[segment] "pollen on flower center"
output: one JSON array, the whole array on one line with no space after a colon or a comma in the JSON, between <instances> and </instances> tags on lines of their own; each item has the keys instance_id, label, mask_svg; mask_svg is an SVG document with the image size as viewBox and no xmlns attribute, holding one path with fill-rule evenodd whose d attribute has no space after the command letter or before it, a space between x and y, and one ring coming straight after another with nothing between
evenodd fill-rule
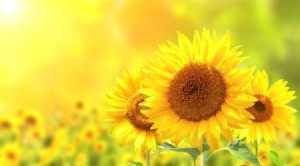
<instances>
[{"instance_id":1,"label":"pollen on flower center","mask_svg":"<svg viewBox=\"0 0 300 166\"><path fill-rule=\"evenodd\" d=\"M171 107L180 118L190 121L199 121L208 119L219 111L221 110L221 105L224 103L226 95L226 85L222 75L217 69L213 67L206 64L200 63L192 63L187 65L177 72L172 80L171 80L168 93L168 101Z\"/></svg>"},{"instance_id":2,"label":"pollen on flower center","mask_svg":"<svg viewBox=\"0 0 300 166\"><path fill-rule=\"evenodd\" d=\"M258 122L262 122L270 119L273 114L273 106L271 101L268 97L263 95L258 94L254 96L258 99L257 103L256 101L253 106L246 109L256 118L251 121Z\"/></svg>"},{"instance_id":3,"label":"pollen on flower center","mask_svg":"<svg viewBox=\"0 0 300 166\"><path fill-rule=\"evenodd\" d=\"M141 107L138 105L142 102L148 97L147 95L140 93L136 93L128 100L128 104L127 111L126 115L130 122L132 124L137 128L143 130L150 130L150 129L153 124L154 123L149 122L147 117L143 114L140 111Z\"/></svg>"}]
</instances>

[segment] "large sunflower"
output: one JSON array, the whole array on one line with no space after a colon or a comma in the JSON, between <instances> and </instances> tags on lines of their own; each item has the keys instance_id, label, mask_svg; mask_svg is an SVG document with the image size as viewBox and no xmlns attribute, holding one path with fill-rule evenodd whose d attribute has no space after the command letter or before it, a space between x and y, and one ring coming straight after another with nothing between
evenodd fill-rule
<instances>
[{"instance_id":1,"label":"large sunflower","mask_svg":"<svg viewBox=\"0 0 300 166\"><path fill-rule=\"evenodd\" d=\"M151 129L156 129L163 134L163 138L172 138L176 144L188 136L191 143L196 143L199 149L202 150L202 142L204 138L209 145L216 148L220 139L221 134L227 138L232 139L230 128L235 127L239 127L246 117L252 117L245 109L253 104L254 99L243 94L243 88L250 80L248 79L252 72L252 69L241 69L235 68L246 58L240 57L242 51L238 51L238 47L230 48L230 37L227 32L219 41L214 33L212 33L204 28L201 38L199 32L195 31L194 38L192 42L184 35L178 32L178 46L168 41L168 45L162 45L160 48L161 52L152 62L148 70L145 71L148 77L145 84L151 88L145 91L150 97L146 99L146 105L154 109L146 110L145 112L151 122L155 122Z\"/></svg>"},{"instance_id":2,"label":"large sunflower","mask_svg":"<svg viewBox=\"0 0 300 166\"><path fill-rule=\"evenodd\" d=\"M153 123L149 122L147 117L141 113L141 109L149 109L138 105L143 102L148 96L140 92L140 89L145 87L142 83L142 75L140 71L136 71L131 73L123 73L123 79L117 78L117 87L113 94L107 95L107 99L106 104L111 107L107 111L109 117L110 115L110 120L116 124L116 125L112 134L119 140L121 144L125 144L133 142L136 150L148 150L152 149L156 147L156 138L158 138L158 135L155 130L151 129Z\"/></svg>"},{"instance_id":3,"label":"large sunflower","mask_svg":"<svg viewBox=\"0 0 300 166\"><path fill-rule=\"evenodd\" d=\"M255 141L259 142L263 139L267 142L274 140L277 138L276 129L277 128L284 130L288 130L290 125L294 123L295 118L293 114L297 111L293 108L286 105L286 104L295 98L294 91L287 91L290 89L286 86L288 81L279 80L268 89L269 84L268 77L265 71L258 71L251 81L249 86L250 87L246 89L248 94L254 96L257 100L254 105L246 109L254 116L254 119L251 119L250 123L245 125L244 129L240 130L240 137L242 138L246 137L247 141L252 143Z\"/></svg>"}]
</instances>

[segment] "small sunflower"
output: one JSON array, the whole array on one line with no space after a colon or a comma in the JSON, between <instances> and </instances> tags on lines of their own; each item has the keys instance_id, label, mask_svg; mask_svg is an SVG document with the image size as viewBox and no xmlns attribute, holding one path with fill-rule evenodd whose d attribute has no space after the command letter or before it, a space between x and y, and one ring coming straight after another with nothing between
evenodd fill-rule
<instances>
[{"instance_id":1,"label":"small sunflower","mask_svg":"<svg viewBox=\"0 0 300 166\"><path fill-rule=\"evenodd\" d=\"M2 117L0 117L0 130L10 130L14 127L11 126L13 125L11 121L10 120L10 119Z\"/></svg>"},{"instance_id":2,"label":"small sunflower","mask_svg":"<svg viewBox=\"0 0 300 166\"><path fill-rule=\"evenodd\" d=\"M145 163L145 154L143 153L137 153L133 154L129 152L125 152L125 154L124 152L120 158L122 159L120 161L122 162L117 164L119 165L122 166L127 166L129 165L128 162L136 162Z\"/></svg>"},{"instance_id":3,"label":"small sunflower","mask_svg":"<svg viewBox=\"0 0 300 166\"><path fill-rule=\"evenodd\" d=\"M29 109L28 110L24 110L22 114L20 115L21 121L21 127L32 129L34 129L44 125L44 119L40 112L36 111L38 110Z\"/></svg>"},{"instance_id":4,"label":"small sunflower","mask_svg":"<svg viewBox=\"0 0 300 166\"><path fill-rule=\"evenodd\" d=\"M107 142L103 141L97 141L93 146L94 153L95 152L100 154L105 153L108 148Z\"/></svg>"},{"instance_id":5,"label":"small sunflower","mask_svg":"<svg viewBox=\"0 0 300 166\"><path fill-rule=\"evenodd\" d=\"M40 126L23 133L24 134L24 138L25 136L28 140L29 141L34 141L32 142L43 139L46 135L46 132L44 127Z\"/></svg>"},{"instance_id":6,"label":"small sunflower","mask_svg":"<svg viewBox=\"0 0 300 166\"><path fill-rule=\"evenodd\" d=\"M60 146L64 146L68 144L69 142L69 138L67 133L68 133L67 129L63 128L61 128L57 130L56 131L53 136L52 141L52 146L56 147Z\"/></svg>"},{"instance_id":7,"label":"small sunflower","mask_svg":"<svg viewBox=\"0 0 300 166\"><path fill-rule=\"evenodd\" d=\"M39 156L38 165L51 165L49 164L53 162L51 161L54 161L56 157L59 153L58 147L52 147L54 146L42 149L39 153Z\"/></svg>"},{"instance_id":8,"label":"small sunflower","mask_svg":"<svg viewBox=\"0 0 300 166\"><path fill-rule=\"evenodd\" d=\"M76 151L76 146L72 143L68 143L64 148L64 152L65 152L67 156L73 156Z\"/></svg>"},{"instance_id":9,"label":"small sunflower","mask_svg":"<svg viewBox=\"0 0 300 166\"><path fill-rule=\"evenodd\" d=\"M21 158L21 151L17 145L13 144L7 144L9 145L5 145L1 151L1 155L0 155L3 160L3 161L5 164L6 165L19 165Z\"/></svg>"},{"instance_id":10,"label":"small sunflower","mask_svg":"<svg viewBox=\"0 0 300 166\"><path fill-rule=\"evenodd\" d=\"M88 125L86 126L85 126L81 134L81 138L83 141L91 143L96 140L99 135L99 132L97 126L93 125Z\"/></svg>"},{"instance_id":11,"label":"small sunflower","mask_svg":"<svg viewBox=\"0 0 300 166\"><path fill-rule=\"evenodd\" d=\"M258 153L257 154L258 158L257 158L259 162L262 166L270 166L274 165L270 159L265 155L272 150L270 145L268 144L260 144L258 149ZM253 166L254 165L247 161L244 161L238 160L238 164L237 165L249 166Z\"/></svg>"},{"instance_id":12,"label":"small sunflower","mask_svg":"<svg viewBox=\"0 0 300 166\"><path fill-rule=\"evenodd\" d=\"M78 154L77 155L75 159L75 166L84 166L88 165L88 157L85 153L81 152Z\"/></svg>"},{"instance_id":13,"label":"small sunflower","mask_svg":"<svg viewBox=\"0 0 300 166\"><path fill-rule=\"evenodd\" d=\"M83 101L77 101L75 105L76 109L80 111L80 110L84 109L85 105Z\"/></svg>"},{"instance_id":14,"label":"small sunflower","mask_svg":"<svg viewBox=\"0 0 300 166\"><path fill-rule=\"evenodd\" d=\"M17 133L17 125L18 123L16 119L11 116L7 115L1 115L0 120L0 132L3 131L11 131Z\"/></svg>"},{"instance_id":15,"label":"small sunflower","mask_svg":"<svg viewBox=\"0 0 300 166\"><path fill-rule=\"evenodd\" d=\"M251 81L251 82L247 91L248 94L258 99L252 106L246 109L254 116L254 119L251 119L250 123L245 125L244 129L240 130L240 137L242 138L246 137L247 141L252 143L256 140L259 144L262 138L267 142L275 140L277 137L276 129L289 130L291 125L295 122L295 116L292 114L296 112L295 109L286 105L289 102L295 98L294 91L289 91L289 87L287 87L287 81L280 80L275 83L268 89L269 84L268 77L265 71L262 71L258 71Z\"/></svg>"},{"instance_id":16,"label":"small sunflower","mask_svg":"<svg viewBox=\"0 0 300 166\"><path fill-rule=\"evenodd\" d=\"M18 125L20 133L30 141L34 141L42 139L46 134L47 131L46 130L44 122L44 118L42 114L38 111L34 109L27 109L23 110L19 110L17 114L18 120L20 121Z\"/></svg>"},{"instance_id":17,"label":"small sunflower","mask_svg":"<svg viewBox=\"0 0 300 166\"><path fill-rule=\"evenodd\" d=\"M140 92L140 89L145 87L142 83L142 75L140 71L136 71L131 73L127 72L123 72L123 79L117 78L117 89L111 94L107 96L107 105L111 107L107 111L109 117L110 115L110 120L116 124L116 125L112 134L118 139L119 139L121 144L125 144L129 143L134 142L136 150L140 150L153 149L156 145L156 140L159 136L154 129L150 129L153 123L149 122L147 117L143 114L141 112L142 109L150 109L146 107L141 107L140 105L148 96Z\"/></svg>"},{"instance_id":18,"label":"small sunflower","mask_svg":"<svg viewBox=\"0 0 300 166\"><path fill-rule=\"evenodd\" d=\"M299 148L295 148L297 149L292 150L290 156L291 154L290 158L291 156L291 160L289 161L289 165L293 165L297 166L300 165L300 159L299 161L300 155L300 149Z\"/></svg>"},{"instance_id":19,"label":"small sunflower","mask_svg":"<svg viewBox=\"0 0 300 166\"><path fill-rule=\"evenodd\" d=\"M145 71L148 77L146 84L150 89L143 91L150 97L146 99L145 105L152 108L144 112L154 124L151 129L156 129L163 134L164 138L172 138L176 144L186 137L189 137L190 142L196 144L201 151L202 147L202 142L204 138L212 148L216 148L221 134L231 140L232 138L230 129L239 127L246 117L253 117L245 109L253 104L254 99L243 94L243 88L249 81L248 77L252 74L252 69L243 69L235 68L246 58L240 57L242 52L238 50L239 47L230 48L230 37L227 32L219 41L214 33L204 29L201 38L199 32L195 31L194 38L192 42L184 35L178 32L178 46L169 41L167 45L160 46L161 53L152 62Z\"/></svg>"}]
</instances>

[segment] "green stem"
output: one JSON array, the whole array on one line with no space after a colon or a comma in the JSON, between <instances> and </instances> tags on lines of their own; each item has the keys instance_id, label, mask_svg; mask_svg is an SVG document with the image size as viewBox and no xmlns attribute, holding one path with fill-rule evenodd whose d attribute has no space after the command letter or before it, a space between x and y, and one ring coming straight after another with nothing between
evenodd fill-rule
<instances>
[{"instance_id":1,"label":"green stem","mask_svg":"<svg viewBox=\"0 0 300 166\"><path fill-rule=\"evenodd\" d=\"M150 166L150 150L147 150L146 153L146 166Z\"/></svg>"},{"instance_id":2,"label":"green stem","mask_svg":"<svg viewBox=\"0 0 300 166\"><path fill-rule=\"evenodd\" d=\"M206 166L206 151L204 152L202 152L201 157L201 162L200 166Z\"/></svg>"},{"instance_id":3,"label":"green stem","mask_svg":"<svg viewBox=\"0 0 300 166\"><path fill-rule=\"evenodd\" d=\"M226 150L225 146L224 148L217 149L217 150L212 153L209 157L207 157L206 161L207 161L214 155L218 152L224 150Z\"/></svg>"},{"instance_id":4,"label":"green stem","mask_svg":"<svg viewBox=\"0 0 300 166\"><path fill-rule=\"evenodd\" d=\"M201 157L200 166L206 166L206 151L204 151L201 153ZM204 137L203 140L202 147L206 142L205 138Z\"/></svg>"},{"instance_id":5,"label":"green stem","mask_svg":"<svg viewBox=\"0 0 300 166\"><path fill-rule=\"evenodd\" d=\"M255 154L257 158L258 156L258 144L256 140L254 143L255 149Z\"/></svg>"}]
</instances>

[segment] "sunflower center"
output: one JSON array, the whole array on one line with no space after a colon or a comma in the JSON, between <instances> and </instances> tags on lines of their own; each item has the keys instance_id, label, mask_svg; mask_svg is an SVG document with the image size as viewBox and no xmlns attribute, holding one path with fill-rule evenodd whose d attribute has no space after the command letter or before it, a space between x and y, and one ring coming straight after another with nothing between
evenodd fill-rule
<instances>
[{"instance_id":1,"label":"sunflower center","mask_svg":"<svg viewBox=\"0 0 300 166\"><path fill-rule=\"evenodd\" d=\"M86 133L86 137L89 139L92 139L94 136L93 132L89 131Z\"/></svg>"},{"instance_id":2,"label":"sunflower center","mask_svg":"<svg viewBox=\"0 0 300 166\"><path fill-rule=\"evenodd\" d=\"M168 94L168 100L171 107L178 116L183 119L190 121L199 121L208 119L212 116L214 116L217 112L221 110L221 105L224 103L226 95L226 84L221 73L217 69L206 64L200 63L191 63L182 68L173 78L170 83Z\"/></svg>"},{"instance_id":3,"label":"sunflower center","mask_svg":"<svg viewBox=\"0 0 300 166\"><path fill-rule=\"evenodd\" d=\"M138 105L142 102L144 102L144 101L148 96L144 94L140 93L136 93L128 100L128 104L127 111L126 115L132 125L133 125L137 128L141 129L142 130L150 130L150 129L153 124L154 123L149 122L147 117L143 114L142 114L140 110L142 108Z\"/></svg>"},{"instance_id":4,"label":"sunflower center","mask_svg":"<svg viewBox=\"0 0 300 166\"><path fill-rule=\"evenodd\" d=\"M28 125L35 126L37 122L35 118L32 116L28 116L25 121L26 124Z\"/></svg>"},{"instance_id":5,"label":"sunflower center","mask_svg":"<svg viewBox=\"0 0 300 166\"><path fill-rule=\"evenodd\" d=\"M251 121L258 122L262 122L270 119L273 114L273 106L271 101L268 97L263 95L258 94L254 96L258 99L257 103L256 101L253 106L246 109L256 118Z\"/></svg>"},{"instance_id":6,"label":"sunflower center","mask_svg":"<svg viewBox=\"0 0 300 166\"><path fill-rule=\"evenodd\" d=\"M12 161L15 160L16 156L13 152L8 152L7 154L7 158Z\"/></svg>"},{"instance_id":7,"label":"sunflower center","mask_svg":"<svg viewBox=\"0 0 300 166\"><path fill-rule=\"evenodd\" d=\"M7 121L2 121L4 122L0 123L0 128L6 129L10 129L11 128L11 124Z\"/></svg>"},{"instance_id":8,"label":"sunflower center","mask_svg":"<svg viewBox=\"0 0 300 166\"><path fill-rule=\"evenodd\" d=\"M75 105L78 110L80 110L84 108L84 103L80 101L78 101Z\"/></svg>"}]
</instances>

